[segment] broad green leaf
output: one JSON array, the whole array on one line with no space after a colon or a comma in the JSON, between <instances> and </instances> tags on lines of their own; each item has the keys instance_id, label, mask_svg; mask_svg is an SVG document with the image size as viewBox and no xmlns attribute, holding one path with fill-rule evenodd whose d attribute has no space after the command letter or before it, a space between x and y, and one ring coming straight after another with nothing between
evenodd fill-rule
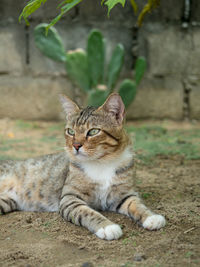
<instances>
[{"instance_id":1,"label":"broad green leaf","mask_svg":"<svg viewBox=\"0 0 200 267\"><path fill-rule=\"evenodd\" d=\"M19 22L21 22L21 18L23 17L27 25L29 25L29 23L27 18L38 9L39 9L41 5L45 3L48 0L32 0L30 1L29 1L22 11L19 17Z\"/></svg>"},{"instance_id":2,"label":"broad green leaf","mask_svg":"<svg viewBox=\"0 0 200 267\"><path fill-rule=\"evenodd\" d=\"M86 92L88 92L90 89L90 84L88 72L88 64L87 57L86 53L82 50L80 49L76 49L78 50L70 51L66 54L66 67L67 73L71 80L80 88Z\"/></svg>"},{"instance_id":3,"label":"broad green leaf","mask_svg":"<svg viewBox=\"0 0 200 267\"><path fill-rule=\"evenodd\" d=\"M82 0L63 0L57 7L61 9L59 14L51 21L47 28L47 30L61 19L64 14L74 7L79 4ZM19 17L19 21L21 21L22 17L23 17L27 25L29 25L28 17L38 9L40 8L42 4L43 4L48 0L32 0L27 2L27 4L22 11ZM149 12L160 4L160 0L148 0L148 2L143 8L137 20L137 25L141 26L143 19L147 12ZM108 17L110 13L110 12L115 5L120 4L121 4L123 8L127 0L101 0L101 5L107 5L108 9ZM137 5L135 0L130 0L132 6L136 15L137 12Z\"/></svg>"},{"instance_id":4,"label":"broad green leaf","mask_svg":"<svg viewBox=\"0 0 200 267\"><path fill-rule=\"evenodd\" d=\"M88 68L92 87L96 87L98 85L96 84L101 84L103 83L104 69L104 56L105 52L104 41L102 34L97 30L93 30L90 34L88 38L87 50L88 62Z\"/></svg>"},{"instance_id":5,"label":"broad green leaf","mask_svg":"<svg viewBox=\"0 0 200 267\"><path fill-rule=\"evenodd\" d=\"M135 69L135 80L137 86L140 82L143 76L146 69L146 59L144 57L140 57L136 60Z\"/></svg>"},{"instance_id":6,"label":"broad green leaf","mask_svg":"<svg viewBox=\"0 0 200 267\"><path fill-rule=\"evenodd\" d=\"M104 90L94 89L90 91L88 97L88 105L98 107L102 105L105 101L109 94L109 91L108 90Z\"/></svg>"},{"instance_id":7,"label":"broad green leaf","mask_svg":"<svg viewBox=\"0 0 200 267\"><path fill-rule=\"evenodd\" d=\"M136 83L132 80L126 79L121 83L119 90L119 94L121 97L124 103L126 108L131 104L134 99L136 95L137 91Z\"/></svg>"},{"instance_id":8,"label":"broad green leaf","mask_svg":"<svg viewBox=\"0 0 200 267\"><path fill-rule=\"evenodd\" d=\"M118 44L115 48L112 54L111 59L108 66L108 72L107 81L108 89L111 90L113 89L119 76L121 69L123 65L124 59L124 48L122 44Z\"/></svg>"},{"instance_id":9,"label":"broad green leaf","mask_svg":"<svg viewBox=\"0 0 200 267\"><path fill-rule=\"evenodd\" d=\"M42 23L44 24L39 24L34 30L34 37L36 46L37 46L44 55L56 61L63 62L67 61L66 60L66 53L60 37L56 29L52 27L48 32L48 35L46 35L46 28L48 24Z\"/></svg>"},{"instance_id":10,"label":"broad green leaf","mask_svg":"<svg viewBox=\"0 0 200 267\"><path fill-rule=\"evenodd\" d=\"M118 4L118 3L122 5L122 7L124 7L126 0L106 0L108 1L104 2L104 5L107 5L108 9L108 17L109 15L111 10L114 6Z\"/></svg>"}]
</instances>

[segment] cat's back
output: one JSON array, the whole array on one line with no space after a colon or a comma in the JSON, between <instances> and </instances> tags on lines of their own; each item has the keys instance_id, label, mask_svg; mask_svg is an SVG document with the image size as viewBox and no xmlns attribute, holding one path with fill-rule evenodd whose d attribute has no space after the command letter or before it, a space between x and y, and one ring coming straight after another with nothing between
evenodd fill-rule
<instances>
[{"instance_id":1,"label":"cat's back","mask_svg":"<svg viewBox=\"0 0 200 267\"><path fill-rule=\"evenodd\" d=\"M38 172L39 173L44 175L42 176L51 175L49 176L56 175L56 173L68 172L69 161L67 154L65 152L61 153L50 154L34 158L31 158L23 160L8 160L0 161L0 177L4 175L8 175L12 173L16 175L20 174L20 175L24 177L28 174L33 174Z\"/></svg>"},{"instance_id":2,"label":"cat's back","mask_svg":"<svg viewBox=\"0 0 200 267\"><path fill-rule=\"evenodd\" d=\"M55 189L60 188L63 184L67 176L69 169L69 160L66 153L58 153L54 154L51 154L29 159L16 161L11 160L5 161L0 161L0 192L5 190L9 190L9 185L11 185L10 188L21 186L25 188L32 184L36 187L40 187L44 184L48 188L50 187Z\"/></svg>"},{"instance_id":3,"label":"cat's back","mask_svg":"<svg viewBox=\"0 0 200 267\"><path fill-rule=\"evenodd\" d=\"M55 154L52 154L30 159L17 161L12 161L12 160L0 162L0 195L5 198L5 197L14 200L17 204L19 210L36 211L58 211L58 206L59 198L66 178L68 174L69 168L69 160L66 153L59 153Z\"/></svg>"}]
</instances>

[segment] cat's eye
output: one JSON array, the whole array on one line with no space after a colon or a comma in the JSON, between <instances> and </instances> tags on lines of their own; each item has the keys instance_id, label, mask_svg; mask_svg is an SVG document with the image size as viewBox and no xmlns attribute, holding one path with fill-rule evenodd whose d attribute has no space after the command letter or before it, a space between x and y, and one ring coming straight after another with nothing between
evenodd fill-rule
<instances>
[{"instance_id":1,"label":"cat's eye","mask_svg":"<svg viewBox=\"0 0 200 267\"><path fill-rule=\"evenodd\" d=\"M87 136L93 136L99 133L100 131L100 129L94 128L88 131Z\"/></svg>"},{"instance_id":2,"label":"cat's eye","mask_svg":"<svg viewBox=\"0 0 200 267\"><path fill-rule=\"evenodd\" d=\"M67 133L72 136L76 135L75 134L75 131L73 129L69 128L67 128Z\"/></svg>"}]
</instances>

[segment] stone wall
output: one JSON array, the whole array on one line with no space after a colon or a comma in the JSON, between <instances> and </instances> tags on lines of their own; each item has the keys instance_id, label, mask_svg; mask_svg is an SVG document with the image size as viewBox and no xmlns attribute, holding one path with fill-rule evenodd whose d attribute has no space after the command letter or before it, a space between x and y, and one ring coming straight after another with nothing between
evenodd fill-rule
<instances>
[{"instance_id":1,"label":"stone wall","mask_svg":"<svg viewBox=\"0 0 200 267\"><path fill-rule=\"evenodd\" d=\"M134 60L139 54L147 57L148 69L140 86L135 100L128 110L128 117L134 119L147 118L200 119L200 5L198 0L191 1L191 11L188 16L184 16L184 0L170 1L161 0L161 4L159 8L146 16L143 25L139 30L134 27L136 20L131 7L128 1L125 8L115 7L111 13L110 19L107 18L105 7L101 7L100 0L84 0L80 5L69 12L61 21L56 24L56 28L62 37L66 50L74 49L80 47L85 48L87 36L91 29L96 28L100 29L107 40L107 56L109 60L113 47L119 42L124 44L126 52L125 62L121 77L131 77ZM5 117L27 119L44 119L48 120L61 118L61 110L57 98L58 93L65 93L81 104L83 97L79 90L73 86L67 77L64 65L53 61L42 55L35 46L33 36L33 30L36 25L42 22L49 22L56 14L56 0L48 0L48 4L32 15L30 28L18 23L18 17L27 0L0 0L0 118ZM139 6L144 6L145 1L138 0Z\"/></svg>"}]
</instances>

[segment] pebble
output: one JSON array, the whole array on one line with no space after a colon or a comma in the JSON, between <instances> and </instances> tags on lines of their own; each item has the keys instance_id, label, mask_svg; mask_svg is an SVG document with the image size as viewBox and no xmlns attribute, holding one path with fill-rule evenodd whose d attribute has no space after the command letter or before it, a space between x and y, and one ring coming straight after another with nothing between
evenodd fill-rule
<instances>
[{"instance_id":1,"label":"pebble","mask_svg":"<svg viewBox=\"0 0 200 267\"><path fill-rule=\"evenodd\" d=\"M82 245L78 247L79 250L83 250L85 247L86 246Z\"/></svg>"},{"instance_id":2,"label":"pebble","mask_svg":"<svg viewBox=\"0 0 200 267\"><path fill-rule=\"evenodd\" d=\"M146 259L146 256L143 254L135 254L133 258L133 261L137 261L138 262L142 261Z\"/></svg>"},{"instance_id":3,"label":"pebble","mask_svg":"<svg viewBox=\"0 0 200 267\"><path fill-rule=\"evenodd\" d=\"M28 223L32 223L32 217L31 216L27 216L26 219L27 224Z\"/></svg>"},{"instance_id":4,"label":"pebble","mask_svg":"<svg viewBox=\"0 0 200 267\"><path fill-rule=\"evenodd\" d=\"M93 267L94 265L90 262L86 262L82 264L81 267Z\"/></svg>"}]
</instances>

